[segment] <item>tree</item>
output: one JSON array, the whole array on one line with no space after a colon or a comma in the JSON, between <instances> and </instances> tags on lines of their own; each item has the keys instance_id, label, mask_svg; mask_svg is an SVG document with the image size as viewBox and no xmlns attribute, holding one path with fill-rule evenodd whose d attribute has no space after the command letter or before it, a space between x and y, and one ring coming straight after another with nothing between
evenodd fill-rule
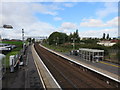
<instances>
[{"instance_id":1,"label":"tree","mask_svg":"<svg viewBox=\"0 0 120 90\"><path fill-rule=\"evenodd\" d=\"M71 42L71 39L73 36L71 32L70 35L68 37L68 41Z\"/></svg>"},{"instance_id":2,"label":"tree","mask_svg":"<svg viewBox=\"0 0 120 90\"><path fill-rule=\"evenodd\" d=\"M109 35L108 33L106 39L109 40Z\"/></svg>"},{"instance_id":3,"label":"tree","mask_svg":"<svg viewBox=\"0 0 120 90\"><path fill-rule=\"evenodd\" d=\"M55 44L56 44L56 45L65 43L68 39L68 35L67 37L66 33L58 32L54 32L51 34L50 35L48 39L50 45Z\"/></svg>"},{"instance_id":4,"label":"tree","mask_svg":"<svg viewBox=\"0 0 120 90\"><path fill-rule=\"evenodd\" d=\"M74 34L70 33L69 37L68 37L70 42L72 42L74 41L70 39L75 39L75 42L79 43L80 41L79 32L78 34L78 29L73 33Z\"/></svg>"},{"instance_id":5,"label":"tree","mask_svg":"<svg viewBox=\"0 0 120 90\"><path fill-rule=\"evenodd\" d=\"M120 50L120 42L118 42L112 46L112 48Z\"/></svg>"},{"instance_id":6,"label":"tree","mask_svg":"<svg viewBox=\"0 0 120 90\"><path fill-rule=\"evenodd\" d=\"M30 43L32 39L31 38L27 38L27 41Z\"/></svg>"},{"instance_id":7,"label":"tree","mask_svg":"<svg viewBox=\"0 0 120 90\"><path fill-rule=\"evenodd\" d=\"M120 62L120 50L118 50L117 57L118 58L118 62Z\"/></svg>"},{"instance_id":8,"label":"tree","mask_svg":"<svg viewBox=\"0 0 120 90\"><path fill-rule=\"evenodd\" d=\"M33 44L35 42L35 38L33 38L32 41Z\"/></svg>"},{"instance_id":9,"label":"tree","mask_svg":"<svg viewBox=\"0 0 120 90\"><path fill-rule=\"evenodd\" d=\"M118 41L117 43L112 46L112 48L116 49L117 50L118 50L117 54L118 62L120 62L120 42Z\"/></svg>"},{"instance_id":10,"label":"tree","mask_svg":"<svg viewBox=\"0 0 120 90\"><path fill-rule=\"evenodd\" d=\"M103 33L103 38L101 39L105 39L105 35L107 34Z\"/></svg>"},{"instance_id":11,"label":"tree","mask_svg":"<svg viewBox=\"0 0 120 90\"><path fill-rule=\"evenodd\" d=\"M89 39L81 40L81 41L87 44L98 44L96 43L100 40L98 39L96 39L88 38Z\"/></svg>"}]
</instances>

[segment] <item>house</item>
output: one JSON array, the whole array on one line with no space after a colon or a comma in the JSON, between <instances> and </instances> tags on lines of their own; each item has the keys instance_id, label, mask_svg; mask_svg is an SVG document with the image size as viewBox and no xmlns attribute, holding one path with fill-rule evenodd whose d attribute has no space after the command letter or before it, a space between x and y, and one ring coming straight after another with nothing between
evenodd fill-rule
<instances>
[{"instance_id":1,"label":"house","mask_svg":"<svg viewBox=\"0 0 120 90\"><path fill-rule=\"evenodd\" d=\"M118 42L120 41L118 40L114 39L116 40L112 39L114 40L103 40L99 42L97 42L97 44L107 46L112 46Z\"/></svg>"}]
</instances>

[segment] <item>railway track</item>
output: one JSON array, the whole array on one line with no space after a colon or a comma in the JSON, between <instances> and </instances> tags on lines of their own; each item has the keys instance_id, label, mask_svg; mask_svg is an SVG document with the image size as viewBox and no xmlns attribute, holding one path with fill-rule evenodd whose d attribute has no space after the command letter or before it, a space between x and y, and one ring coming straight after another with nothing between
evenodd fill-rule
<instances>
[{"instance_id":1,"label":"railway track","mask_svg":"<svg viewBox=\"0 0 120 90\"><path fill-rule=\"evenodd\" d=\"M88 73L86 72L82 69L70 62L58 56L57 56L54 54L41 47L40 46L39 44L35 44L35 49L40 57L43 61L44 63L52 74L62 88L114 88L114 87L104 82L96 77L91 73Z\"/></svg>"}]
</instances>

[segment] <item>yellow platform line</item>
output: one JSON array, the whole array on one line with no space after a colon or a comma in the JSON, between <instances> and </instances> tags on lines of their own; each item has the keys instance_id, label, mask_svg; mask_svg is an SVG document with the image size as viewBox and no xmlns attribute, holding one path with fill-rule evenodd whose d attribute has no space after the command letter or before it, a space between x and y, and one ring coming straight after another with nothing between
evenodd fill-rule
<instances>
[{"instance_id":1,"label":"yellow platform line","mask_svg":"<svg viewBox=\"0 0 120 90\"><path fill-rule=\"evenodd\" d=\"M100 63L108 65L115 67L119 67L120 69L120 66L114 65L107 63L100 61Z\"/></svg>"}]
</instances>

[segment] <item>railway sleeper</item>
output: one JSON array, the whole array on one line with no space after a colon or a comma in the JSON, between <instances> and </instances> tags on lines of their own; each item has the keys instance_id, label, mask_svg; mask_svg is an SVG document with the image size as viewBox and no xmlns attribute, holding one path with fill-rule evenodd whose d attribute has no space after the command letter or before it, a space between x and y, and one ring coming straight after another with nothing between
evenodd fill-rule
<instances>
[{"instance_id":1,"label":"railway sleeper","mask_svg":"<svg viewBox=\"0 0 120 90\"><path fill-rule=\"evenodd\" d=\"M84 71L87 71L85 72L93 74L96 78L101 80L107 83L108 84L113 86L117 88L120 87L120 83L109 78L98 73L96 73L96 72L89 69L85 67L79 65L71 61L69 61L69 63L77 67L78 67ZM65 58L56 54L50 51L48 52L51 52L53 54L58 56L68 61L69 60Z\"/></svg>"},{"instance_id":2,"label":"railway sleeper","mask_svg":"<svg viewBox=\"0 0 120 90\"><path fill-rule=\"evenodd\" d=\"M79 69L81 69L86 72L89 73L93 74L95 77L107 83L108 84L113 86L117 88L120 87L120 83L113 80L109 78L99 74L91 70L89 70L89 69L79 65L73 62L74 64L73 65L77 67L79 67Z\"/></svg>"},{"instance_id":3,"label":"railway sleeper","mask_svg":"<svg viewBox=\"0 0 120 90\"><path fill-rule=\"evenodd\" d=\"M108 84L113 86L117 88L120 86L120 83L109 78L98 73L96 73L96 72L89 69L83 66L81 66L74 62L70 61L67 59L61 56L60 56L53 52L49 51L50 52L53 54L58 56L68 61L70 62L68 63L74 63L71 65L73 65L80 68L81 69L87 72L88 73L89 73L95 76L96 78L101 80L107 83Z\"/></svg>"}]
</instances>

